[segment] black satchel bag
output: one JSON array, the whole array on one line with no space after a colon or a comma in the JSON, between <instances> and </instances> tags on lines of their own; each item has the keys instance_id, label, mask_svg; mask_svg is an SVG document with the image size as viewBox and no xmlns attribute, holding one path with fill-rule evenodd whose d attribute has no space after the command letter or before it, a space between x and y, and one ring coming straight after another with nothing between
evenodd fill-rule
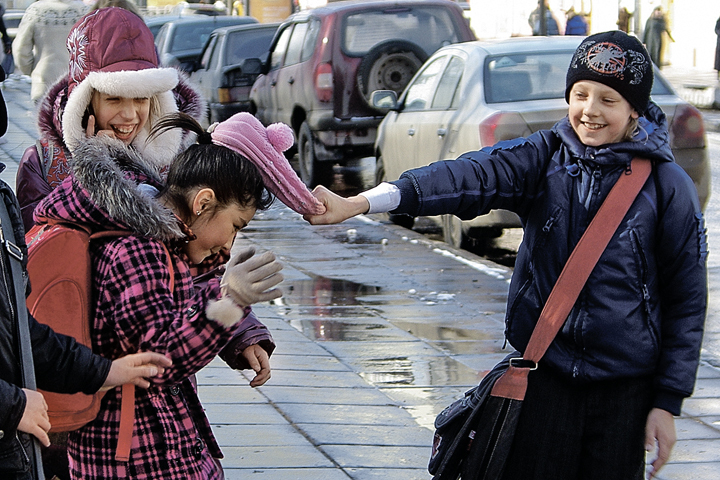
<instances>
[{"instance_id":1,"label":"black satchel bag","mask_svg":"<svg viewBox=\"0 0 720 480\"><path fill-rule=\"evenodd\" d=\"M435 480L497 480L502 477L513 440L527 386L528 374L537 367L540 360L563 324L594 267L651 172L651 163L647 160L637 158L632 161L631 168L617 181L571 254L546 302L523 355L516 351L509 355L493 368L476 387L466 392L465 397L448 406L436 417L433 447L428 470Z\"/></svg>"}]
</instances>

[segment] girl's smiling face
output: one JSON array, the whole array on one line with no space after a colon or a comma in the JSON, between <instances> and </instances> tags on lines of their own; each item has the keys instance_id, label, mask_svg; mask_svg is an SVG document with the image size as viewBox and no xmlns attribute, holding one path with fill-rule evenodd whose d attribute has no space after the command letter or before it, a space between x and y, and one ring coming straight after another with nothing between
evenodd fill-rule
<instances>
[{"instance_id":1,"label":"girl's smiling face","mask_svg":"<svg viewBox=\"0 0 720 480\"><path fill-rule=\"evenodd\" d=\"M598 82L587 80L582 80L574 83L569 96L569 118L571 125L583 144L590 146L598 146L620 142L625 139L631 119L637 119L639 116L626 99L612 88Z\"/></svg>"},{"instance_id":2,"label":"girl's smiling face","mask_svg":"<svg viewBox=\"0 0 720 480\"><path fill-rule=\"evenodd\" d=\"M103 134L113 137L122 141L126 144L130 144L147 123L150 109L150 98L130 98L111 95L95 91L91 100L91 104L95 121L95 128L97 133L103 132Z\"/></svg>"}]
</instances>

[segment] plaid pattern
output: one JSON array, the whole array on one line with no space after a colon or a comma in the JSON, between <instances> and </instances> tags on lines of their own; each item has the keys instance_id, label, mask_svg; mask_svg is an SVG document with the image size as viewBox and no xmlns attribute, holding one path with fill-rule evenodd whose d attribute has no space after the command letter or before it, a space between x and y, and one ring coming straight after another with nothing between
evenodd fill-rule
<instances>
[{"instance_id":1,"label":"plaid pattern","mask_svg":"<svg viewBox=\"0 0 720 480\"><path fill-rule=\"evenodd\" d=\"M177 249L171 250L175 282L174 293L169 288L170 275L165 250L159 241L141 236L128 236L95 243L91 247L94 269L95 312L92 350L111 359L139 351L153 351L171 356L174 365L161 376L154 378L149 390L136 389L135 421L130 462L116 462L114 458L119 428L121 388L108 391L103 400L100 413L94 421L68 436L71 476L77 479L210 479L222 477L222 472L212 457L222 457L194 388L188 378L210 362L231 338L234 328L225 328L204 316L208 302L220 297L219 279L212 279L201 289L194 288L186 257ZM123 227L91 203L86 192L70 176L39 207L44 216L82 221L104 229Z\"/></svg>"}]
</instances>

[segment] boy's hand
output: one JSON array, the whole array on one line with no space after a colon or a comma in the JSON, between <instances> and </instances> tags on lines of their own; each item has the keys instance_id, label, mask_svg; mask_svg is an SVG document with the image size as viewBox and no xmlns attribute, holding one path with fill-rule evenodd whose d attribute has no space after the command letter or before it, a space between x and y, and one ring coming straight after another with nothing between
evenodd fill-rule
<instances>
[{"instance_id":1,"label":"boy's hand","mask_svg":"<svg viewBox=\"0 0 720 480\"><path fill-rule=\"evenodd\" d=\"M368 200L364 197L359 195L351 197L345 198L338 195L319 184L312 192L314 196L324 204L326 208L326 212L321 215L305 215L302 217L312 225L322 225L339 223L358 214L366 213L370 207Z\"/></svg>"},{"instance_id":2,"label":"boy's hand","mask_svg":"<svg viewBox=\"0 0 720 480\"><path fill-rule=\"evenodd\" d=\"M48 406L42 394L36 391L23 388L26 398L26 405L22 417L18 426L19 431L33 435L46 447L50 446L50 441L47 433L51 426L47 412Z\"/></svg>"},{"instance_id":3,"label":"boy's hand","mask_svg":"<svg viewBox=\"0 0 720 480\"><path fill-rule=\"evenodd\" d=\"M131 354L113 361L108 375L100 391L104 391L117 386L125 384L132 383L142 388L147 388L151 385L147 378L153 377L163 373L166 368L172 366L172 361L167 357L163 355L151 352L143 352L141 353Z\"/></svg>"},{"instance_id":4,"label":"boy's hand","mask_svg":"<svg viewBox=\"0 0 720 480\"><path fill-rule=\"evenodd\" d=\"M652 469L648 474L648 478L651 479L656 475L669 459L673 447L676 441L676 434L673 415L667 411L657 408L653 408L648 416L646 427L645 449L649 452L655 449L656 442L657 444L657 455L655 459L652 463Z\"/></svg>"},{"instance_id":5,"label":"boy's hand","mask_svg":"<svg viewBox=\"0 0 720 480\"><path fill-rule=\"evenodd\" d=\"M271 372L268 353L260 345L252 345L243 350L242 354L252 369L256 372L256 376L251 380L250 385L252 387L259 387L266 383L271 378Z\"/></svg>"}]
</instances>

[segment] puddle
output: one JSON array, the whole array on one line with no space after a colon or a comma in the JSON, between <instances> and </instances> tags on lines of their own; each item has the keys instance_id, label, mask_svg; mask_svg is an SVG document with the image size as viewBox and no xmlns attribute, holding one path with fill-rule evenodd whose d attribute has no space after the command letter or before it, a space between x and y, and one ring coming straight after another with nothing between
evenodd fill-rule
<instances>
[{"instance_id":1,"label":"puddle","mask_svg":"<svg viewBox=\"0 0 720 480\"><path fill-rule=\"evenodd\" d=\"M382 290L379 286L361 284L350 281L330 278L322 276L318 276L311 279L294 281L287 286L284 293L285 303L303 306L348 306L361 304L359 297L376 294Z\"/></svg>"}]
</instances>

